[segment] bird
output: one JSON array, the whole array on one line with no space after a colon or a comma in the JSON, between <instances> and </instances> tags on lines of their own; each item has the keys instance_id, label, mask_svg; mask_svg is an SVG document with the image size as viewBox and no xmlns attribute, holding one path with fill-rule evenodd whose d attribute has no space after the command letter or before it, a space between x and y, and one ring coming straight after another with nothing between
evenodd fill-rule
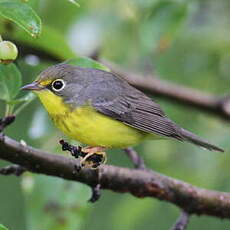
<instances>
[{"instance_id":1,"label":"bird","mask_svg":"<svg viewBox=\"0 0 230 230\"><path fill-rule=\"evenodd\" d=\"M89 154L103 152L107 149L114 148L124 148L136 145L145 140L164 139L173 139L182 142L188 142L204 148L211 151L217 151L224 152L224 150L212 144L189 131L181 127L169 119L157 103L145 94L129 84L126 80L111 72L98 69L81 67L63 63L49 67L40 73L37 79L33 82L21 88L25 90L31 90L36 93L45 108L56 126L67 136L88 146L84 149Z\"/></svg>"}]
</instances>

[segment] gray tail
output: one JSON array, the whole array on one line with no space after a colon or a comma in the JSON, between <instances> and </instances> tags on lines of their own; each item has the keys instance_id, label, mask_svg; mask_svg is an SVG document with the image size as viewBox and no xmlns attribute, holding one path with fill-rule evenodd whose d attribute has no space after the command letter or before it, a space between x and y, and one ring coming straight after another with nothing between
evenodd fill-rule
<instances>
[{"instance_id":1,"label":"gray tail","mask_svg":"<svg viewBox=\"0 0 230 230\"><path fill-rule=\"evenodd\" d=\"M184 140L199 146L211 151L215 151L224 152L224 150L216 146L209 143L205 140L204 140L192 133L182 128L180 130L180 135L182 136L182 140Z\"/></svg>"}]
</instances>

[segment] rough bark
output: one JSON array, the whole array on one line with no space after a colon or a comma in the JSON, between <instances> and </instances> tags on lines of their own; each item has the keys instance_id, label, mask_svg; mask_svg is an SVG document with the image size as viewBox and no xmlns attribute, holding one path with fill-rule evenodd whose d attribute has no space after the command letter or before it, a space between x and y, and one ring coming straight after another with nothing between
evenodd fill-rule
<instances>
[{"instance_id":1,"label":"rough bark","mask_svg":"<svg viewBox=\"0 0 230 230\"><path fill-rule=\"evenodd\" d=\"M190 214L207 215L223 218L230 218L230 194L222 192L208 190L196 187L184 182L162 175L151 170L141 170L124 168L107 165L99 166L101 167L97 170L82 169L78 174L74 169L76 160L70 157L66 157L61 155L51 154L42 151L22 144L6 136L1 136L0 141L0 158L21 166L32 172L37 173L64 178L64 179L82 182L92 187L100 183L102 189L107 189L120 193L128 192L138 197L152 197L172 203L176 205ZM101 181L97 181L99 177Z\"/></svg>"}]
</instances>

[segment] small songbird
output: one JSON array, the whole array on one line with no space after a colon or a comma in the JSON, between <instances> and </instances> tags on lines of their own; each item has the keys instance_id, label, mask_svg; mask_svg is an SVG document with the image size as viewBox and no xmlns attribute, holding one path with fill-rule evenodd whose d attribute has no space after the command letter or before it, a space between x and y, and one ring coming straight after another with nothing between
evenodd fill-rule
<instances>
[{"instance_id":1,"label":"small songbird","mask_svg":"<svg viewBox=\"0 0 230 230\"><path fill-rule=\"evenodd\" d=\"M65 134L71 138L89 146L86 150L90 153L95 152L102 152L107 148L123 148L136 145L144 140L150 139L155 139L170 138L181 141L186 141L205 148L211 150L223 152L224 150L216 146L211 144L192 133L180 127L172 121L165 115L160 106L142 92L130 85L123 79L113 73L101 70L74 66L67 64L59 64L50 67L42 72L39 76L36 81L23 87L23 89L35 91L47 111L57 127Z\"/></svg>"}]
</instances>

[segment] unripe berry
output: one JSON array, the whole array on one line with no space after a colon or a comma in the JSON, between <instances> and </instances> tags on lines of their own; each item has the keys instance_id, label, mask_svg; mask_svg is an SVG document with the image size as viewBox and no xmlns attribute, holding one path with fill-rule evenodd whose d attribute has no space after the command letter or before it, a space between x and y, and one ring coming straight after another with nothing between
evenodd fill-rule
<instances>
[{"instance_id":1,"label":"unripe berry","mask_svg":"<svg viewBox=\"0 0 230 230\"><path fill-rule=\"evenodd\" d=\"M0 44L0 63L5 63L5 64L13 62L17 57L18 53L18 50L15 44L9 41L1 41Z\"/></svg>"}]
</instances>

